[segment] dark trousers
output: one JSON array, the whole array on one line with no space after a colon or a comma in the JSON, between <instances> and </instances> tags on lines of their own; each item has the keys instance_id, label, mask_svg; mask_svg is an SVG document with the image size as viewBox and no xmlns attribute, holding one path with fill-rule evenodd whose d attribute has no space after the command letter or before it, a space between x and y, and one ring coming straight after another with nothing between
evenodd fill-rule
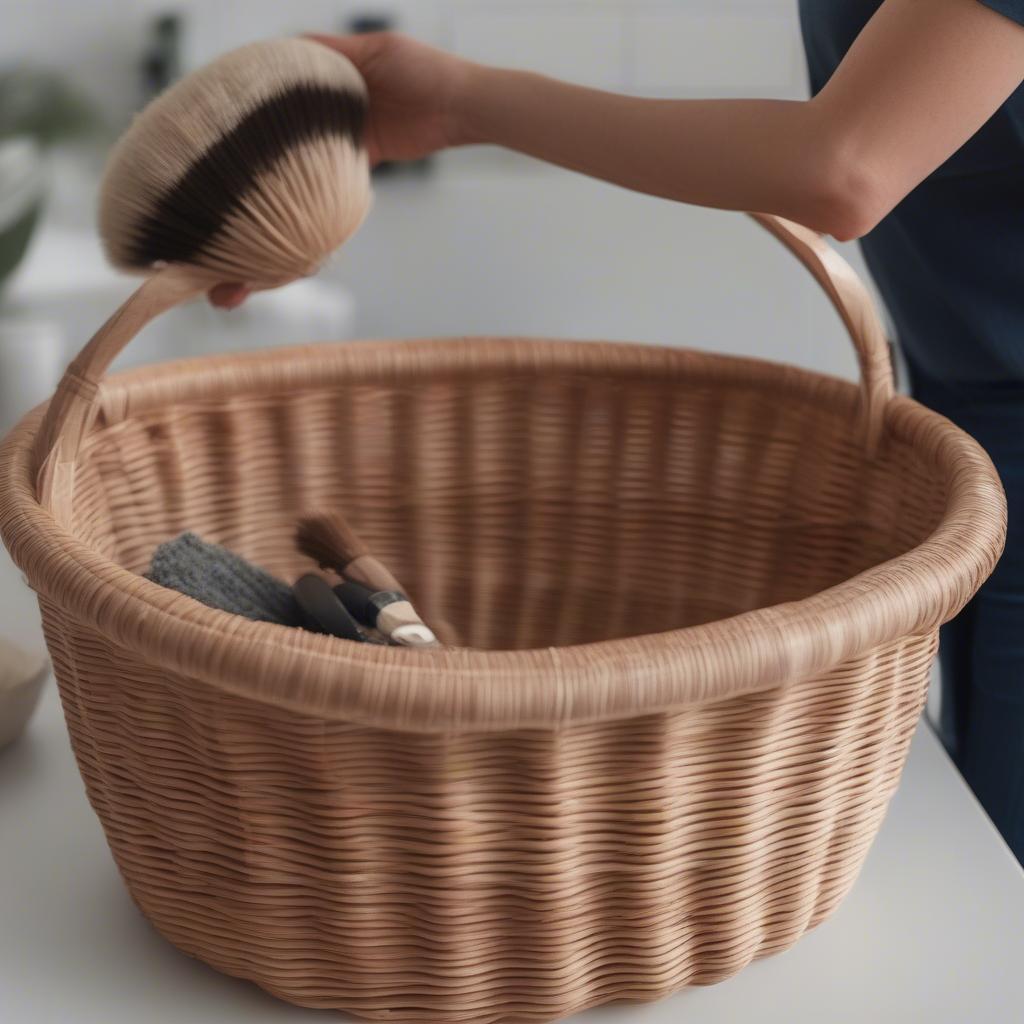
<instances>
[{"instance_id":1,"label":"dark trousers","mask_svg":"<svg viewBox=\"0 0 1024 1024\"><path fill-rule=\"evenodd\" d=\"M929 376L909 358L910 388L916 400L946 416L975 438L987 450L1000 475L1007 497L1009 520L1006 550L996 569L964 611L942 629L940 641L941 693L940 734L954 761L1019 860L1024 864L1024 383L973 384L940 382Z\"/></svg>"}]
</instances>

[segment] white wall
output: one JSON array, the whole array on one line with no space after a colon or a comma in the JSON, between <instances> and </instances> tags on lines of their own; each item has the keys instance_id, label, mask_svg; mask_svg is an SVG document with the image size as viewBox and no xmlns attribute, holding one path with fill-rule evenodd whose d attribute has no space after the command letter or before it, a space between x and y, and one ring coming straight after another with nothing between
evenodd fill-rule
<instances>
[{"instance_id":1,"label":"white wall","mask_svg":"<svg viewBox=\"0 0 1024 1024\"><path fill-rule=\"evenodd\" d=\"M701 95L801 95L804 85L794 0L497 0L147 0L0 0L0 65L20 59L62 68L120 124L138 104L138 59L150 19L158 12L179 11L186 17L186 62L190 67L244 41L276 34L341 28L354 13L391 13L402 29L434 43L486 61L529 67L594 86L652 94Z\"/></svg>"}]
</instances>

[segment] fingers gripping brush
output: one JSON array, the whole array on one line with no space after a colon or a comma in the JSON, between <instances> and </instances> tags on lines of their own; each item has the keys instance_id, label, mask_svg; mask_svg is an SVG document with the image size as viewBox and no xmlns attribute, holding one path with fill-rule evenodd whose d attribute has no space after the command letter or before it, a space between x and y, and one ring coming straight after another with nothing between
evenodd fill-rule
<instances>
[{"instance_id":1,"label":"fingers gripping brush","mask_svg":"<svg viewBox=\"0 0 1024 1024\"><path fill-rule=\"evenodd\" d=\"M101 189L99 225L107 257L118 268L147 275L140 287L102 327L74 361L49 406L36 441L37 493L54 511L71 487L70 463L91 417L99 380L120 349L151 319L223 282L243 283L254 289L272 288L313 273L360 225L370 204L369 166L363 139L367 101L365 85L347 57L305 38L257 42L227 54L184 79L152 102L136 119L111 153Z\"/></svg>"}]
</instances>

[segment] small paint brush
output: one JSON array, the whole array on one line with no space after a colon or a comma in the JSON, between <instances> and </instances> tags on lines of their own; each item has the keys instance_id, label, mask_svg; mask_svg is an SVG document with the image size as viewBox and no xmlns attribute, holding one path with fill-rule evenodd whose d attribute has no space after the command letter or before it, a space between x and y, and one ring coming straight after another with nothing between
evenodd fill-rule
<instances>
[{"instance_id":1,"label":"small paint brush","mask_svg":"<svg viewBox=\"0 0 1024 1024\"><path fill-rule=\"evenodd\" d=\"M356 616L365 624L378 628L395 643L410 646L437 646L437 636L423 621L404 593L404 589L391 573L373 554L340 512L306 516L299 521L295 537L298 548L322 567L332 569L348 581L335 591L342 598L342 591L347 597L346 604L357 599L361 614Z\"/></svg>"},{"instance_id":2,"label":"small paint brush","mask_svg":"<svg viewBox=\"0 0 1024 1024\"><path fill-rule=\"evenodd\" d=\"M344 517L339 512L306 516L299 521L295 537L297 547L323 568L330 568L345 577L361 583L375 591L405 591L390 572L373 554Z\"/></svg>"}]
</instances>

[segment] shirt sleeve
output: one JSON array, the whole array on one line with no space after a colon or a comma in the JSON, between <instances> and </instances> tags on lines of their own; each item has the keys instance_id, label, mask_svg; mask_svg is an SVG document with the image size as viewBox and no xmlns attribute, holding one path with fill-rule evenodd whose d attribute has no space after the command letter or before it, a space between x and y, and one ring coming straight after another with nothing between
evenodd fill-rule
<instances>
[{"instance_id":1,"label":"shirt sleeve","mask_svg":"<svg viewBox=\"0 0 1024 1024\"><path fill-rule=\"evenodd\" d=\"M988 7L1023 25L1024 25L1024 0L978 0L983 4Z\"/></svg>"}]
</instances>

